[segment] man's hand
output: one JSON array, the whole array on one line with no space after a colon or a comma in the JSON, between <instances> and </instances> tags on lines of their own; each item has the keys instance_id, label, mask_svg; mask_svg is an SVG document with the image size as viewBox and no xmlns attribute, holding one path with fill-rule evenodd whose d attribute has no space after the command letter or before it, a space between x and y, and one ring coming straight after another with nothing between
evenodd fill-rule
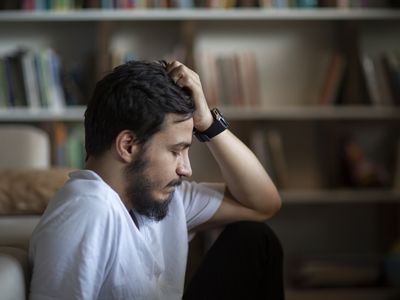
<instances>
[{"instance_id":1,"label":"man's hand","mask_svg":"<svg viewBox=\"0 0 400 300\"><path fill-rule=\"evenodd\" d=\"M226 130L216 136L206 144L219 166L227 187L222 204L212 218L203 224L204 228L208 227L241 220L251 220L262 221L274 215L279 209L281 205L280 197L275 186L261 164L252 151L233 134L228 130ZM211 126L213 119L205 98L199 76L193 71L178 61L173 61L167 65L167 72L178 86L182 88L187 88L191 93L196 107L193 117L195 130L204 131Z\"/></svg>"},{"instance_id":2,"label":"man's hand","mask_svg":"<svg viewBox=\"0 0 400 300\"><path fill-rule=\"evenodd\" d=\"M200 79L197 73L192 70L181 63L177 61L172 62L167 64L167 71L170 76L179 87L188 89L191 93L195 106L195 111L193 115L194 128L199 131L204 131L210 127L213 121L211 113L205 98Z\"/></svg>"}]
</instances>

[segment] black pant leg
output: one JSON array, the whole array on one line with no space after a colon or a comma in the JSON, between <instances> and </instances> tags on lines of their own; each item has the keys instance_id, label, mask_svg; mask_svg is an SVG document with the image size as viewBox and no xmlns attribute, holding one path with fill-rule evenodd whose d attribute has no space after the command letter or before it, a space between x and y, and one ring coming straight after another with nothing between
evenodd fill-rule
<instances>
[{"instance_id":1,"label":"black pant leg","mask_svg":"<svg viewBox=\"0 0 400 300\"><path fill-rule=\"evenodd\" d=\"M187 289L183 299L187 300L208 299L206 300L219 299L267 299L280 300L284 299L283 276L283 253L281 245L278 239L271 229L266 224L257 222L242 221L228 225L215 242L208 252L203 262L194 276Z\"/></svg>"}]
</instances>

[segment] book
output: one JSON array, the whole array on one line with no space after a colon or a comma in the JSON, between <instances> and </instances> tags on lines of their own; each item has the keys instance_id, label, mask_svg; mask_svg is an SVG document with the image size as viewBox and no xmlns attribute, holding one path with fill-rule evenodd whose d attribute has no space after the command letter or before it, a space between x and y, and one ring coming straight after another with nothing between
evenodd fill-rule
<instances>
[{"instance_id":1,"label":"book","mask_svg":"<svg viewBox=\"0 0 400 300\"><path fill-rule=\"evenodd\" d=\"M46 61L45 54L42 50L35 55L34 64L35 62L35 67L37 74L40 98L40 103L42 108L48 108L49 106L50 101L49 96L49 86L50 82L49 81L48 70L46 66Z\"/></svg>"},{"instance_id":2,"label":"book","mask_svg":"<svg viewBox=\"0 0 400 300\"><path fill-rule=\"evenodd\" d=\"M217 72L216 76L218 79L218 102L223 105L225 106L229 106L233 104L232 101L231 94L229 88L229 83L231 79L231 74L229 74L228 67L229 62L226 56L220 55L216 57L216 68Z\"/></svg>"},{"instance_id":3,"label":"book","mask_svg":"<svg viewBox=\"0 0 400 300\"><path fill-rule=\"evenodd\" d=\"M6 56L6 60L8 61L8 72L7 74L9 83L9 87L11 92L12 98L12 107L27 107L24 83L22 65L22 59L23 51L16 51Z\"/></svg>"},{"instance_id":4,"label":"book","mask_svg":"<svg viewBox=\"0 0 400 300\"><path fill-rule=\"evenodd\" d=\"M52 149L53 165L74 168L84 168L84 157L85 153L84 144L84 136L83 127L80 125L67 125L61 122L56 122L53 124L49 125L48 130L51 134L51 137L53 141L52 145Z\"/></svg>"},{"instance_id":5,"label":"book","mask_svg":"<svg viewBox=\"0 0 400 300\"><path fill-rule=\"evenodd\" d=\"M84 144L84 135L82 126L74 126L69 128L67 137L65 147L67 162L68 167L76 168L80 169L84 167L84 155L85 151Z\"/></svg>"},{"instance_id":6,"label":"book","mask_svg":"<svg viewBox=\"0 0 400 300\"><path fill-rule=\"evenodd\" d=\"M389 82L389 76L386 71L385 68L384 64L382 60L382 56L380 55L381 56L373 57L373 59L377 74L379 90L381 95L381 100L382 104L387 105L394 105L396 104L394 100L393 96Z\"/></svg>"},{"instance_id":7,"label":"book","mask_svg":"<svg viewBox=\"0 0 400 300\"><path fill-rule=\"evenodd\" d=\"M394 51L389 51L384 53L382 59L383 65L387 75L388 82L390 89L393 101L396 105L400 105L400 54Z\"/></svg>"},{"instance_id":8,"label":"book","mask_svg":"<svg viewBox=\"0 0 400 300\"><path fill-rule=\"evenodd\" d=\"M61 62L59 57L50 47L47 50L48 59L48 63L50 78L51 95L52 103L51 108L53 109L60 110L64 108L66 104L65 102L64 93L60 78L61 72Z\"/></svg>"},{"instance_id":9,"label":"book","mask_svg":"<svg viewBox=\"0 0 400 300\"><path fill-rule=\"evenodd\" d=\"M362 64L364 75L366 81L368 92L368 94L372 104L377 105L382 105L383 103L383 96L380 89L379 84L378 72L372 57L370 55L364 54L362 57Z\"/></svg>"},{"instance_id":10,"label":"book","mask_svg":"<svg viewBox=\"0 0 400 300\"><path fill-rule=\"evenodd\" d=\"M316 0L297 0L297 7L302 8L308 8L317 7L318 5L318 1Z\"/></svg>"},{"instance_id":11,"label":"book","mask_svg":"<svg viewBox=\"0 0 400 300\"><path fill-rule=\"evenodd\" d=\"M0 1L0 10L16 10L21 9L21 5L20 1L10 0L4 0Z\"/></svg>"},{"instance_id":12,"label":"book","mask_svg":"<svg viewBox=\"0 0 400 300\"><path fill-rule=\"evenodd\" d=\"M195 56L195 68L200 78L206 99L210 107L219 106L218 98L217 93L218 95L218 81L216 67L215 59L215 55L209 52L205 51L198 51Z\"/></svg>"},{"instance_id":13,"label":"book","mask_svg":"<svg viewBox=\"0 0 400 300\"><path fill-rule=\"evenodd\" d=\"M62 84L61 75L61 63L56 53L52 49L48 48L41 51L36 54L34 59L35 67L37 74L40 98L41 107L50 109L59 110L65 107L65 99L64 92Z\"/></svg>"},{"instance_id":14,"label":"book","mask_svg":"<svg viewBox=\"0 0 400 300\"><path fill-rule=\"evenodd\" d=\"M233 106L256 106L260 104L261 100L261 89L256 56L252 51L236 51L228 53L212 53L205 51L199 51L195 57L195 65L201 79L206 98L210 106L218 105Z\"/></svg>"},{"instance_id":15,"label":"book","mask_svg":"<svg viewBox=\"0 0 400 300\"><path fill-rule=\"evenodd\" d=\"M22 0L24 1L20 1L22 2L21 9L24 10L34 10L35 6L35 0Z\"/></svg>"},{"instance_id":16,"label":"book","mask_svg":"<svg viewBox=\"0 0 400 300\"><path fill-rule=\"evenodd\" d=\"M271 157L272 169L274 173L276 186L281 189L289 187L288 168L286 158L284 152L283 144L281 134L276 130L268 130L266 133L266 140L267 150Z\"/></svg>"},{"instance_id":17,"label":"book","mask_svg":"<svg viewBox=\"0 0 400 300\"><path fill-rule=\"evenodd\" d=\"M264 129L256 129L251 132L250 137L250 148L254 153L264 168L267 172L269 176L274 183L277 183L278 181L276 174L276 169L275 171L270 151L270 146L268 148Z\"/></svg>"},{"instance_id":18,"label":"book","mask_svg":"<svg viewBox=\"0 0 400 300\"><path fill-rule=\"evenodd\" d=\"M23 54L22 61L22 65L24 81L24 86L26 93L26 101L29 108L35 109L40 108L40 96L36 70L35 67L35 55L31 50Z\"/></svg>"},{"instance_id":19,"label":"book","mask_svg":"<svg viewBox=\"0 0 400 300\"><path fill-rule=\"evenodd\" d=\"M261 92L260 83L257 60L254 52L249 51L244 54L246 55L249 68L249 77L247 82L245 83L250 86L251 95L249 101L249 102L252 106L256 106L260 105L261 101Z\"/></svg>"},{"instance_id":20,"label":"book","mask_svg":"<svg viewBox=\"0 0 400 300\"><path fill-rule=\"evenodd\" d=\"M64 92L65 102L67 106L80 105L84 105L86 102L85 89L86 91L85 76L85 72L80 67L76 67L78 68L63 69L61 76L61 82Z\"/></svg>"},{"instance_id":21,"label":"book","mask_svg":"<svg viewBox=\"0 0 400 300\"><path fill-rule=\"evenodd\" d=\"M15 90L13 86L12 69L10 58L7 56L5 56L4 59L5 80L7 86L6 89L8 92L8 106L11 107L15 107Z\"/></svg>"},{"instance_id":22,"label":"book","mask_svg":"<svg viewBox=\"0 0 400 300\"><path fill-rule=\"evenodd\" d=\"M343 55L338 52L334 52L331 57L327 70L324 83L323 82L322 90L319 102L322 105L333 105L335 102L339 93L339 89L344 76L345 71L346 67L346 61Z\"/></svg>"},{"instance_id":23,"label":"book","mask_svg":"<svg viewBox=\"0 0 400 300\"><path fill-rule=\"evenodd\" d=\"M6 65L5 58L1 57L0 58L0 108L8 108L10 105L10 97L8 87L7 75L6 70Z\"/></svg>"},{"instance_id":24,"label":"book","mask_svg":"<svg viewBox=\"0 0 400 300\"><path fill-rule=\"evenodd\" d=\"M395 100L394 100L389 80L390 75L386 72L388 71L384 65L385 64L384 60L381 56L363 55L362 59L362 63L364 74L366 80L368 92L370 99L372 104L377 105L392 105L396 104Z\"/></svg>"},{"instance_id":25,"label":"book","mask_svg":"<svg viewBox=\"0 0 400 300\"><path fill-rule=\"evenodd\" d=\"M66 143L68 135L68 130L67 125L61 122L55 122L51 129L53 142L52 145L52 150L53 154L52 156L54 161L52 162L57 166L68 166L68 164L66 156Z\"/></svg>"},{"instance_id":26,"label":"book","mask_svg":"<svg viewBox=\"0 0 400 300\"><path fill-rule=\"evenodd\" d=\"M392 182L393 189L397 190L398 192L400 189L400 139L398 139L395 148L396 148L395 155L396 155L395 162L394 172L393 179L393 184Z\"/></svg>"}]
</instances>

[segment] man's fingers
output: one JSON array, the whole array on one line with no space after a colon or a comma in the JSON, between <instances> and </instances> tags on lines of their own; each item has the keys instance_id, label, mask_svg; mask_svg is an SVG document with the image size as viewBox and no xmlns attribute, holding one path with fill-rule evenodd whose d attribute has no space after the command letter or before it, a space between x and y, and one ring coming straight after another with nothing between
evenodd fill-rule
<instances>
[{"instance_id":1,"label":"man's fingers","mask_svg":"<svg viewBox=\"0 0 400 300\"><path fill-rule=\"evenodd\" d=\"M184 65L178 61L173 61L169 63L167 63L167 65L166 69L168 73L169 73L175 69L176 68L182 65Z\"/></svg>"},{"instance_id":2,"label":"man's fingers","mask_svg":"<svg viewBox=\"0 0 400 300\"><path fill-rule=\"evenodd\" d=\"M178 64L176 61L172 67L171 67L169 71L167 70L168 74L177 85L181 86L188 80L186 80L189 75L189 73L187 69L183 64ZM184 79L185 79L183 82L181 81Z\"/></svg>"}]
</instances>

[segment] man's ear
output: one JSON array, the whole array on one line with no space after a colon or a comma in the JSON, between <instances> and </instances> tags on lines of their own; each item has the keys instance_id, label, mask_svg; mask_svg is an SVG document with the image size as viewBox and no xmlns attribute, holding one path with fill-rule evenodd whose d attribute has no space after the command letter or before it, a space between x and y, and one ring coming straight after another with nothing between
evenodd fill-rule
<instances>
[{"instance_id":1,"label":"man's ear","mask_svg":"<svg viewBox=\"0 0 400 300\"><path fill-rule=\"evenodd\" d=\"M125 162L128 163L132 162L135 159L139 146L136 141L136 137L134 133L132 131L128 130L122 130L117 136L115 140L115 150L120 159Z\"/></svg>"}]
</instances>

